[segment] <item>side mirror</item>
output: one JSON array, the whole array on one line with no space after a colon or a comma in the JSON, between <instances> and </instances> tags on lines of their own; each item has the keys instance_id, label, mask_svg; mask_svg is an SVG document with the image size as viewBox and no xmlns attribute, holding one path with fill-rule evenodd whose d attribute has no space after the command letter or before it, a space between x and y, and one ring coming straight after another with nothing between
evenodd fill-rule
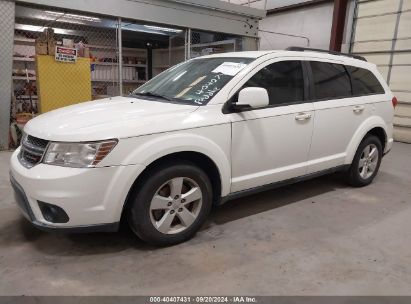
<instances>
[{"instance_id":1,"label":"side mirror","mask_svg":"<svg viewBox=\"0 0 411 304\"><path fill-rule=\"evenodd\" d=\"M239 92L238 99L237 103L235 104L236 108L238 105L240 108L245 107L257 108L264 107L269 105L269 99L267 90L263 88L259 87L248 87L243 89Z\"/></svg>"}]
</instances>

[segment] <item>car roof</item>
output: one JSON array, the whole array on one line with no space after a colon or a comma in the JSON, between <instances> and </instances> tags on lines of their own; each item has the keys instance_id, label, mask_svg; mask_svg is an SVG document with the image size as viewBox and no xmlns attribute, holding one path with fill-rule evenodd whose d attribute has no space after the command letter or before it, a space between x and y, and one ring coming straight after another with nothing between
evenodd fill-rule
<instances>
[{"instance_id":1,"label":"car roof","mask_svg":"<svg viewBox=\"0 0 411 304\"><path fill-rule=\"evenodd\" d=\"M257 58L271 53L280 52L277 50L271 50L267 51L247 51L231 52L221 53L209 55L201 56L201 58L217 58L222 57L241 58Z\"/></svg>"},{"instance_id":2,"label":"car roof","mask_svg":"<svg viewBox=\"0 0 411 304\"><path fill-rule=\"evenodd\" d=\"M268 55L272 55L272 57L300 56L320 60L331 60L338 61L345 64L349 64L361 66L368 66L373 64L366 61L361 60L342 54L341 55L335 54L330 54L325 52L307 51L300 51L278 50L266 50L264 51L249 51L231 52L215 54L198 57L196 58L257 58Z\"/></svg>"}]
</instances>

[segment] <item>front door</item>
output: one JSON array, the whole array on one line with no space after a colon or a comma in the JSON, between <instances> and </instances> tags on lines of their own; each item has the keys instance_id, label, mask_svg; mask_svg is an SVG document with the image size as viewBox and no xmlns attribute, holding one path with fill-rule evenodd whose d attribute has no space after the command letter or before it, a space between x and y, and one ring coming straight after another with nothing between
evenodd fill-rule
<instances>
[{"instance_id":1,"label":"front door","mask_svg":"<svg viewBox=\"0 0 411 304\"><path fill-rule=\"evenodd\" d=\"M306 167L313 129L313 103L304 101L306 96L304 92L304 75L301 62L294 60L285 60L266 65L248 80L243 87L262 87L267 89L270 101L270 106L265 108L251 110L230 114L232 123L232 184L231 191L235 192L272 183L306 174Z\"/></svg>"}]
</instances>

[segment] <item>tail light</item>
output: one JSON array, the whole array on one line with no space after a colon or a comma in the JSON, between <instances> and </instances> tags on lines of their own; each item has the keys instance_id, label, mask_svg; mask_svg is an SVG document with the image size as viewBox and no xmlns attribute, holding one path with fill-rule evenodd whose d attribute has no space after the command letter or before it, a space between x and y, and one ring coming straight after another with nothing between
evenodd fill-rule
<instances>
[{"instance_id":1,"label":"tail light","mask_svg":"<svg viewBox=\"0 0 411 304\"><path fill-rule=\"evenodd\" d=\"M396 97L394 96L392 99L392 104L394 108L398 105L398 101Z\"/></svg>"}]
</instances>

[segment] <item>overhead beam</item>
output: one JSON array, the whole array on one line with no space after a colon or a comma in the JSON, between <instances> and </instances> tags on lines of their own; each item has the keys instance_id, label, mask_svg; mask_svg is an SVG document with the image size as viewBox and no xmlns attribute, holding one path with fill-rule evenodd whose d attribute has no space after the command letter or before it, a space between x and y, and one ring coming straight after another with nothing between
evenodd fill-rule
<instances>
[{"instance_id":1,"label":"overhead beam","mask_svg":"<svg viewBox=\"0 0 411 304\"><path fill-rule=\"evenodd\" d=\"M198 29L215 32L220 32L236 35L258 37L258 20L265 16L265 11L224 2L216 0L201 1L197 0L99 0L96 6L96 1L90 0L73 0L69 1L65 0L16 0L17 3L22 3L54 7L88 13L104 15L126 19L186 28Z\"/></svg>"},{"instance_id":2,"label":"overhead beam","mask_svg":"<svg viewBox=\"0 0 411 304\"><path fill-rule=\"evenodd\" d=\"M300 8L305 8L313 6L320 4L330 2L334 0L310 0L312 1L307 1L293 4L275 8L269 9L267 11L267 16L269 15L278 13L292 10Z\"/></svg>"}]
</instances>

